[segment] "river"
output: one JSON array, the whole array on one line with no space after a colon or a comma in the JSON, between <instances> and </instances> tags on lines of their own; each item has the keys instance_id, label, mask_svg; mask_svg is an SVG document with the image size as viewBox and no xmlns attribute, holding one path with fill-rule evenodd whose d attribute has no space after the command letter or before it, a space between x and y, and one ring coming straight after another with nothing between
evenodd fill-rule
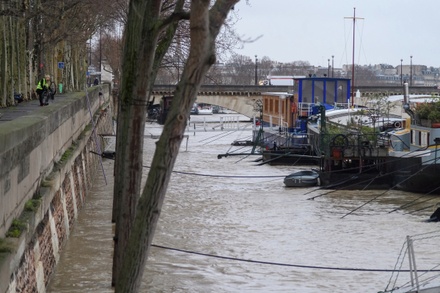
<instances>
[{"instance_id":1,"label":"river","mask_svg":"<svg viewBox=\"0 0 440 293\"><path fill-rule=\"evenodd\" d=\"M188 143L184 140L172 176L155 235L141 286L141 292L377 292L386 288L392 272L380 270L392 270L407 235L423 234L438 230L438 223L425 223L433 211L437 199L402 209L397 209L421 196L394 190L386 191L332 191L316 188L285 188L283 182L283 177L296 170L311 167L256 165L254 156L229 156L218 160L217 155L239 149L230 145L236 139L250 139L251 131L248 126L239 131L197 132L188 136ZM113 160L103 160L107 185L101 173L97 178L61 256L57 269L49 285L48 292L114 292L110 286L113 242L111 218ZM433 259L437 251L436 240L415 247L419 269L429 269L439 261ZM145 166L151 161L156 135L160 134L162 128L155 124L147 124L145 134L153 137L145 139ZM399 281L409 280L409 273L401 273ZM250 152L249 146L239 152Z\"/></svg>"}]
</instances>

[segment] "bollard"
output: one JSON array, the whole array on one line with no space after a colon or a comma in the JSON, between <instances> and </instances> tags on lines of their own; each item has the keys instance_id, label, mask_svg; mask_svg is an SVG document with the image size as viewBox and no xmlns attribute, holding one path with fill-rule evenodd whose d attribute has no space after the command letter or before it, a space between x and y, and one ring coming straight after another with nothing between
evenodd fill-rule
<instances>
[{"instance_id":1,"label":"bollard","mask_svg":"<svg viewBox=\"0 0 440 293\"><path fill-rule=\"evenodd\" d=\"M59 83L59 92L61 95L63 88L63 84L61 83Z\"/></svg>"}]
</instances>

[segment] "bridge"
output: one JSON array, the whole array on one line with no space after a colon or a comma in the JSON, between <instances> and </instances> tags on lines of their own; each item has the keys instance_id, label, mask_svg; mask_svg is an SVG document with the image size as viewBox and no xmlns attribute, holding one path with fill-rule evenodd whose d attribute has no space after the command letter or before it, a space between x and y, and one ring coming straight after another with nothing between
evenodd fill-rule
<instances>
[{"instance_id":1,"label":"bridge","mask_svg":"<svg viewBox=\"0 0 440 293\"><path fill-rule=\"evenodd\" d=\"M249 117L252 117L257 114L254 109L255 102L262 99L262 94L266 92L292 92L293 88L290 86L276 86L232 85L202 85L198 93L197 100L198 103L205 103L220 106L232 110ZM372 97L378 95L390 96L403 94L403 86L397 85L378 85L376 86L355 86L355 91L359 90L362 97ZM411 95L425 95L440 96L440 91L437 87L417 86L412 86L408 89ZM174 94L176 85L155 85L153 89L153 96L169 96Z\"/></svg>"}]
</instances>

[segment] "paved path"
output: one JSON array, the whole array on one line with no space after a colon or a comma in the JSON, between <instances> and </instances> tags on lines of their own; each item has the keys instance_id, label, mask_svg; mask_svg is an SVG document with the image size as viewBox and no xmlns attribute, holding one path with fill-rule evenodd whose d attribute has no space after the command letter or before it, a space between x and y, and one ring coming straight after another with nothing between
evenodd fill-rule
<instances>
[{"instance_id":1,"label":"paved path","mask_svg":"<svg viewBox=\"0 0 440 293\"><path fill-rule=\"evenodd\" d=\"M0 125L18 118L29 115L34 112L38 111L44 107L50 107L52 103L57 103L61 99L67 95L65 94L57 94L54 100L49 102L49 106L40 106L39 100L24 101L20 103L15 106L12 106L4 108L0 108Z\"/></svg>"}]
</instances>

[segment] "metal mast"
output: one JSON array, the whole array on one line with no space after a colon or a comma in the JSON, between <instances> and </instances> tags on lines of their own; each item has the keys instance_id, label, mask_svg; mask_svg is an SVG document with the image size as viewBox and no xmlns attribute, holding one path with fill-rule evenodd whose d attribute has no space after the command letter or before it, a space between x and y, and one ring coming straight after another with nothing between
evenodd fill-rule
<instances>
[{"instance_id":1,"label":"metal mast","mask_svg":"<svg viewBox=\"0 0 440 293\"><path fill-rule=\"evenodd\" d=\"M355 59L354 61L355 55L355 27L356 19L364 19L362 18L356 18L356 12L355 14L356 9L354 6L353 10L354 9L353 17L344 17L347 19L353 19L353 24L352 49L352 78L351 91L352 107L354 104L354 94L355 80L354 76L355 66Z\"/></svg>"}]
</instances>

